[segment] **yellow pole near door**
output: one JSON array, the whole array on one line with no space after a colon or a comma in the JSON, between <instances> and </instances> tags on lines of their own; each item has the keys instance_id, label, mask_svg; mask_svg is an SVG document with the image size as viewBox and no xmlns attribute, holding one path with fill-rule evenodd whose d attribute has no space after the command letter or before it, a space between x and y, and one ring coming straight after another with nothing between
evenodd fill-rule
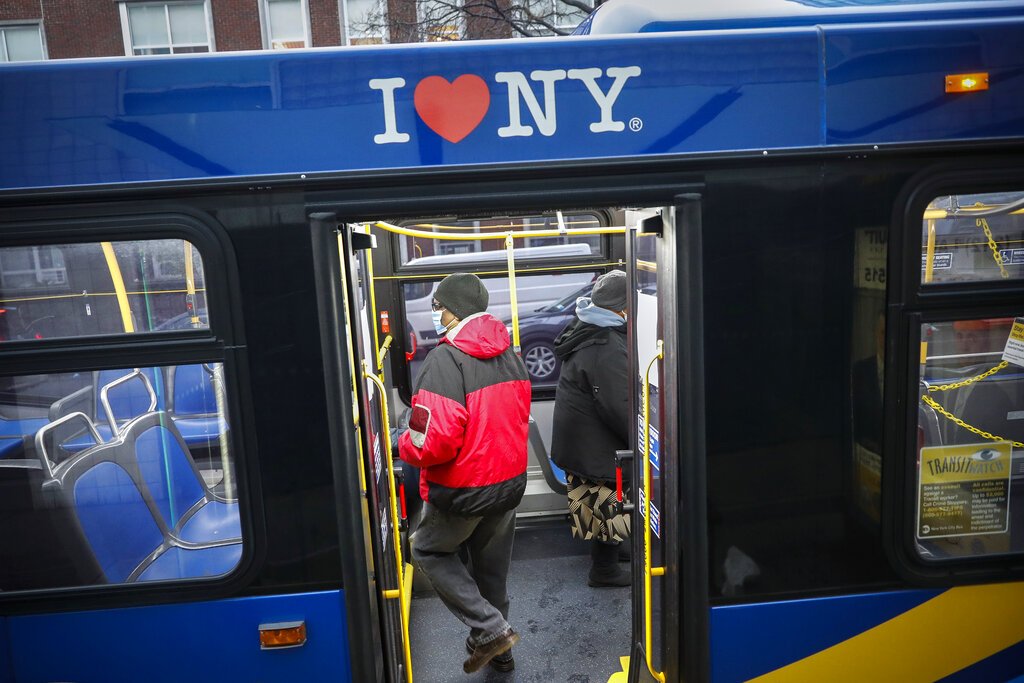
<instances>
[{"instance_id":1,"label":"yellow pole near door","mask_svg":"<svg viewBox=\"0 0 1024 683\"><path fill-rule=\"evenodd\" d=\"M924 280L925 284L931 283L933 279L935 250L936 232L935 218L928 218L927 223L926 261L925 265ZM920 365L926 365L927 357L928 341L922 341L920 345Z\"/></svg>"},{"instance_id":2,"label":"yellow pole near door","mask_svg":"<svg viewBox=\"0 0 1024 683\"><path fill-rule=\"evenodd\" d=\"M187 302L189 303L192 314L190 322L194 328L199 327L201 322L198 314L198 310L195 304L196 296L195 275L192 249L194 248L191 243L187 241L183 241L184 248L185 273Z\"/></svg>"},{"instance_id":3,"label":"yellow pole near door","mask_svg":"<svg viewBox=\"0 0 1024 683\"><path fill-rule=\"evenodd\" d=\"M653 642L652 589L652 576L664 576L665 567L652 567L650 511L651 506L650 431L650 372L655 363L664 357L664 347L662 339L657 341L657 353L651 360L647 367L644 378L643 391L644 440L643 451L643 459L644 505L642 522L644 526L644 599L645 621L645 656L648 669L652 676L661 683L665 683L665 674L654 669L652 655Z\"/></svg>"},{"instance_id":4,"label":"yellow pole near door","mask_svg":"<svg viewBox=\"0 0 1024 683\"><path fill-rule=\"evenodd\" d=\"M513 233L509 232L506 236L505 241L505 246L507 257L509 286L510 304L511 309L512 339L513 348L516 354L520 353L518 302L516 286L516 282L514 248L514 242Z\"/></svg>"},{"instance_id":5,"label":"yellow pole near door","mask_svg":"<svg viewBox=\"0 0 1024 683\"><path fill-rule=\"evenodd\" d=\"M101 246L112 281L122 320L123 329L127 334L135 331L128 297L122 274L111 242L102 242Z\"/></svg>"}]
</instances>

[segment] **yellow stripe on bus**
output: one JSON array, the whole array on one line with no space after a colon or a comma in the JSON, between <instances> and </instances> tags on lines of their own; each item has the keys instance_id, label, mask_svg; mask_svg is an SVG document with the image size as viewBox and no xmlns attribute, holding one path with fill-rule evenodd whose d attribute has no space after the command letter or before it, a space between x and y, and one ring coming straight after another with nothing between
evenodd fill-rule
<instances>
[{"instance_id":1,"label":"yellow stripe on bus","mask_svg":"<svg viewBox=\"0 0 1024 683\"><path fill-rule=\"evenodd\" d=\"M937 681L1016 644L1024 639L1024 619L1021 614L1024 603L1024 582L952 588L917 607L841 643L752 680L759 683L830 682L898 681L905 683Z\"/></svg>"}]
</instances>

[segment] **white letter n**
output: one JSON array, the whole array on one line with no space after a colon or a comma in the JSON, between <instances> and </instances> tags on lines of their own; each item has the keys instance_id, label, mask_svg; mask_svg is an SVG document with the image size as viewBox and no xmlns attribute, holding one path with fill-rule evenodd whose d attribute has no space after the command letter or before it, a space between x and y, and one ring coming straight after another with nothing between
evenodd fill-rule
<instances>
[{"instance_id":1,"label":"white letter n","mask_svg":"<svg viewBox=\"0 0 1024 683\"><path fill-rule=\"evenodd\" d=\"M525 102L541 134L545 136L554 135L557 126L554 83L566 77L566 70L558 70L542 71L538 70L530 73L531 80L542 82L544 91L544 106L543 111L524 74L520 72L500 72L495 75L496 82L508 84L509 114L509 126L498 128L499 137L532 136L534 128L522 124L520 117L520 101Z\"/></svg>"}]
</instances>

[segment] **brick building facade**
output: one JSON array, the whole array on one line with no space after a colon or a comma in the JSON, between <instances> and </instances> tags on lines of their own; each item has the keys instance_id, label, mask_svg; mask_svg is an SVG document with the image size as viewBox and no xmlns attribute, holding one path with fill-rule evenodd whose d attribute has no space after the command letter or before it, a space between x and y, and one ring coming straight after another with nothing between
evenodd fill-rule
<instances>
[{"instance_id":1,"label":"brick building facade","mask_svg":"<svg viewBox=\"0 0 1024 683\"><path fill-rule=\"evenodd\" d=\"M331 46L388 42L410 42L422 39L417 30L417 0L1 0L0 5L0 61L69 58ZM462 38L511 38L511 30L501 22L477 16L453 30ZM390 17L389 28L373 28L382 25L381 16Z\"/></svg>"}]
</instances>

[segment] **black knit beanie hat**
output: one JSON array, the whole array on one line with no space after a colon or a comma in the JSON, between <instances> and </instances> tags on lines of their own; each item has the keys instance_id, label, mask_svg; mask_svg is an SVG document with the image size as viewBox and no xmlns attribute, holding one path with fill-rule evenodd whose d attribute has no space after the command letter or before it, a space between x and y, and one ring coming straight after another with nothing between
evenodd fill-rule
<instances>
[{"instance_id":1,"label":"black knit beanie hat","mask_svg":"<svg viewBox=\"0 0 1024 683\"><path fill-rule=\"evenodd\" d=\"M591 299L595 306L618 312L627 309L627 280L626 273L620 270L613 270L599 277L593 289Z\"/></svg>"},{"instance_id":2,"label":"black knit beanie hat","mask_svg":"<svg viewBox=\"0 0 1024 683\"><path fill-rule=\"evenodd\" d=\"M489 301L489 295L487 290L480 279L475 275L467 273L453 273L442 280L434 294L434 299L459 319L465 319L471 315L485 311Z\"/></svg>"}]
</instances>

